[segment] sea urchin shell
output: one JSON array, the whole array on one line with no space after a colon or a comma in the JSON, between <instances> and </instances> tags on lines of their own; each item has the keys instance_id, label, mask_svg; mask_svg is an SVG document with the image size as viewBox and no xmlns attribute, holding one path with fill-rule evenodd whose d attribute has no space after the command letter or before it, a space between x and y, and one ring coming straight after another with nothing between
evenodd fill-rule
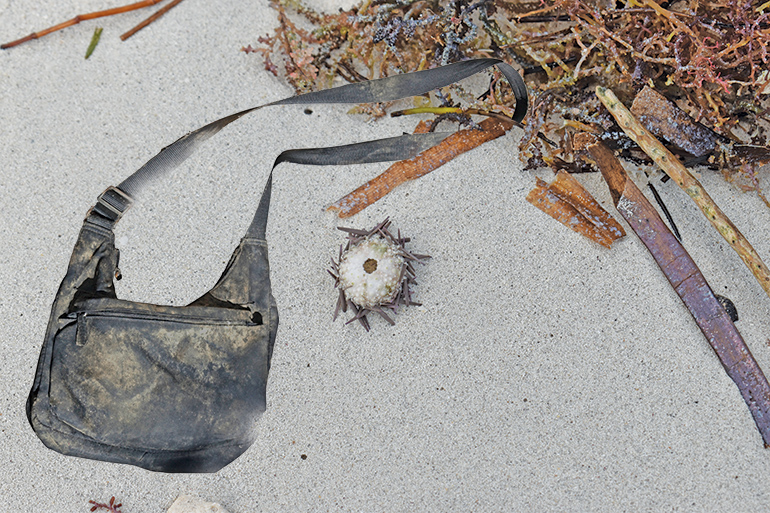
<instances>
[{"instance_id":1,"label":"sea urchin shell","mask_svg":"<svg viewBox=\"0 0 770 513\"><path fill-rule=\"evenodd\" d=\"M339 261L332 260L332 268L328 271L335 280L335 285L339 290L339 296L334 314L335 320L341 309L345 313L349 305L355 314L347 323L358 320L368 332L369 323L366 317L370 312L376 312L391 325L395 323L384 310L396 311L399 305L421 305L412 301L409 286L416 283L413 264L430 256L411 253L405 249L405 245L410 239L401 237L400 231L395 238L388 230L391 222L387 219L369 231L340 227L339 229L348 233L347 245L340 247Z\"/></svg>"}]
</instances>

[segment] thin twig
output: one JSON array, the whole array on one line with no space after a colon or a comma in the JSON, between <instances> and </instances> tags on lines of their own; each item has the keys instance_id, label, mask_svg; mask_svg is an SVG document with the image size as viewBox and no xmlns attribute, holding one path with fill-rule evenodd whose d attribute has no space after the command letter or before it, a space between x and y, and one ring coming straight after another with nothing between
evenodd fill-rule
<instances>
[{"instance_id":1,"label":"thin twig","mask_svg":"<svg viewBox=\"0 0 770 513\"><path fill-rule=\"evenodd\" d=\"M157 4L163 0L143 0L138 2L124 6L105 10L78 15L71 19L38 32L34 32L24 37L8 43L0 45L0 49L7 49L31 40L39 38L59 30L78 24L83 21L105 17L132 11Z\"/></svg>"},{"instance_id":2,"label":"thin twig","mask_svg":"<svg viewBox=\"0 0 770 513\"><path fill-rule=\"evenodd\" d=\"M124 41L139 31L155 21L181 2L183 0L172 0L171 2L160 9L155 13L131 29L120 36L121 41Z\"/></svg>"},{"instance_id":3,"label":"thin twig","mask_svg":"<svg viewBox=\"0 0 770 513\"><path fill-rule=\"evenodd\" d=\"M670 229L679 241L682 242L682 238L677 226L674 220L665 204L662 199L657 190L651 182L648 182L648 187L652 193L654 198L664 214L669 224Z\"/></svg>"},{"instance_id":4,"label":"thin twig","mask_svg":"<svg viewBox=\"0 0 770 513\"><path fill-rule=\"evenodd\" d=\"M710 222L738 254L757 279L764 290L770 297L770 273L758 254L738 229L721 210L698 181L671 152L656 139L647 129L642 126L634 116L618 99L610 89L598 86L595 93L615 118L618 124L631 139L635 141L646 154L692 198Z\"/></svg>"}]
</instances>

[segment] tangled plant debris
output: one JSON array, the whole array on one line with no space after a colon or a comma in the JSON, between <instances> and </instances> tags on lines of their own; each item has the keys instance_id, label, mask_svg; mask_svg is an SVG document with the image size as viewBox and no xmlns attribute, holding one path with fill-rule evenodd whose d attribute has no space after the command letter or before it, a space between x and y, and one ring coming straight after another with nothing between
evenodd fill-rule
<instances>
[{"instance_id":1,"label":"tangled plant debris","mask_svg":"<svg viewBox=\"0 0 770 513\"><path fill-rule=\"evenodd\" d=\"M249 46L243 50L262 54L266 68L277 75L282 73L298 92L329 87L335 79L354 82L422 69L472 57L497 57L519 65L534 99L520 144L520 157L528 168L549 167L570 172L593 171L595 167L574 156L572 135L582 131L603 135L604 142L627 158L650 162L621 131L593 94L595 86L612 87L627 104L645 85L655 89L716 136L718 142L705 156L679 151L685 162L705 164L721 171L728 180L762 195L757 169L768 161L768 95L770 91L770 3L735 0L724 2L694 0L657 2L653 0L549 0L537 1L477 0L366 0L351 9L333 14L320 14L294 0L274 0L280 23L273 36L261 37L256 48ZM514 99L495 74L486 93L477 98L457 84L426 100L438 120L451 120L471 124L469 111L509 115ZM374 116L385 115L388 105L358 109ZM445 108L459 108L459 112L446 113Z\"/></svg>"}]
</instances>

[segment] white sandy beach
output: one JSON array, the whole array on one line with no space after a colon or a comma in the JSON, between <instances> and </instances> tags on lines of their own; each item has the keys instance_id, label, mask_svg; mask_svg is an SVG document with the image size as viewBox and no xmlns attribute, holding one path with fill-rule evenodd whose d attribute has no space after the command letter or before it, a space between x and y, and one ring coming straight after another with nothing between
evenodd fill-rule
<instances>
[{"instance_id":1,"label":"white sandy beach","mask_svg":"<svg viewBox=\"0 0 770 513\"><path fill-rule=\"evenodd\" d=\"M387 163L331 169L284 165L276 170L268 232L272 283L281 318L269 382L267 410L258 424L258 439L244 455L217 474L179 475L153 473L134 467L66 457L44 447L30 427L24 412L50 310L84 215L104 188L115 185L180 136L225 115L293 94L285 82L265 71L260 57L239 51L273 29L277 17L267 2L188 0L125 43L118 36L149 15L147 10L85 23L0 53L0 282L3 294L0 306L0 511L87 513L89 500L122 500L124 513L164 513L178 495L191 493L222 504L230 513L313 511L407 512L598 511L770 511L770 456L739 393L661 271L632 232L608 250L565 228L525 201L536 174L522 171L517 155L518 129L403 187L349 220L341 220L323 208L386 168ZM121 253L120 298L182 306L212 287L251 219L273 158L287 148L342 144L411 132L415 119L368 120L333 106L283 107L256 112L227 127L167 179L156 183L120 222L115 235ZM344 238L337 225L369 228L388 216L412 241L408 247L434 257L419 269L415 298L425 305L400 312L393 327L374 317L371 332L331 318L337 295L325 269ZM715 291L732 298L741 315L737 325L760 365L770 373L770 300L741 261L682 192L669 183L661 192L682 232L686 246ZM81 13L121 4L104 0L0 0L0 42L9 41ZM770 210L753 194L743 194L714 172L702 171L701 181L766 261L770 263ZM599 174L577 177L619 220ZM96 26L105 28L91 59L82 58ZM549 181L554 175L545 169L537 175Z\"/></svg>"}]
</instances>

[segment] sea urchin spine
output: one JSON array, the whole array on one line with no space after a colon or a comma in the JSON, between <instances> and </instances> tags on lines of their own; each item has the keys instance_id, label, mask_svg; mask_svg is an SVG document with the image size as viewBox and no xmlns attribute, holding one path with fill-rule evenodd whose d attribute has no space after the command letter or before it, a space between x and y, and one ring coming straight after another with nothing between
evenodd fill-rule
<instances>
[{"instance_id":1,"label":"sea urchin spine","mask_svg":"<svg viewBox=\"0 0 770 513\"><path fill-rule=\"evenodd\" d=\"M347 323L358 320L368 332L370 328L366 315L374 311L393 326L394 322L385 310L396 312L398 306L421 305L412 300L409 287L416 283L413 263L429 258L429 256L408 252L404 246L410 239L401 237L400 231L394 237L388 229L391 223L389 219L385 219L370 231L342 227L338 228L348 234L347 244L340 247L339 261L332 260L332 268L328 271L335 281L335 287L339 289L339 295L333 318L336 319L340 311L346 312L348 307L356 313Z\"/></svg>"}]
</instances>

